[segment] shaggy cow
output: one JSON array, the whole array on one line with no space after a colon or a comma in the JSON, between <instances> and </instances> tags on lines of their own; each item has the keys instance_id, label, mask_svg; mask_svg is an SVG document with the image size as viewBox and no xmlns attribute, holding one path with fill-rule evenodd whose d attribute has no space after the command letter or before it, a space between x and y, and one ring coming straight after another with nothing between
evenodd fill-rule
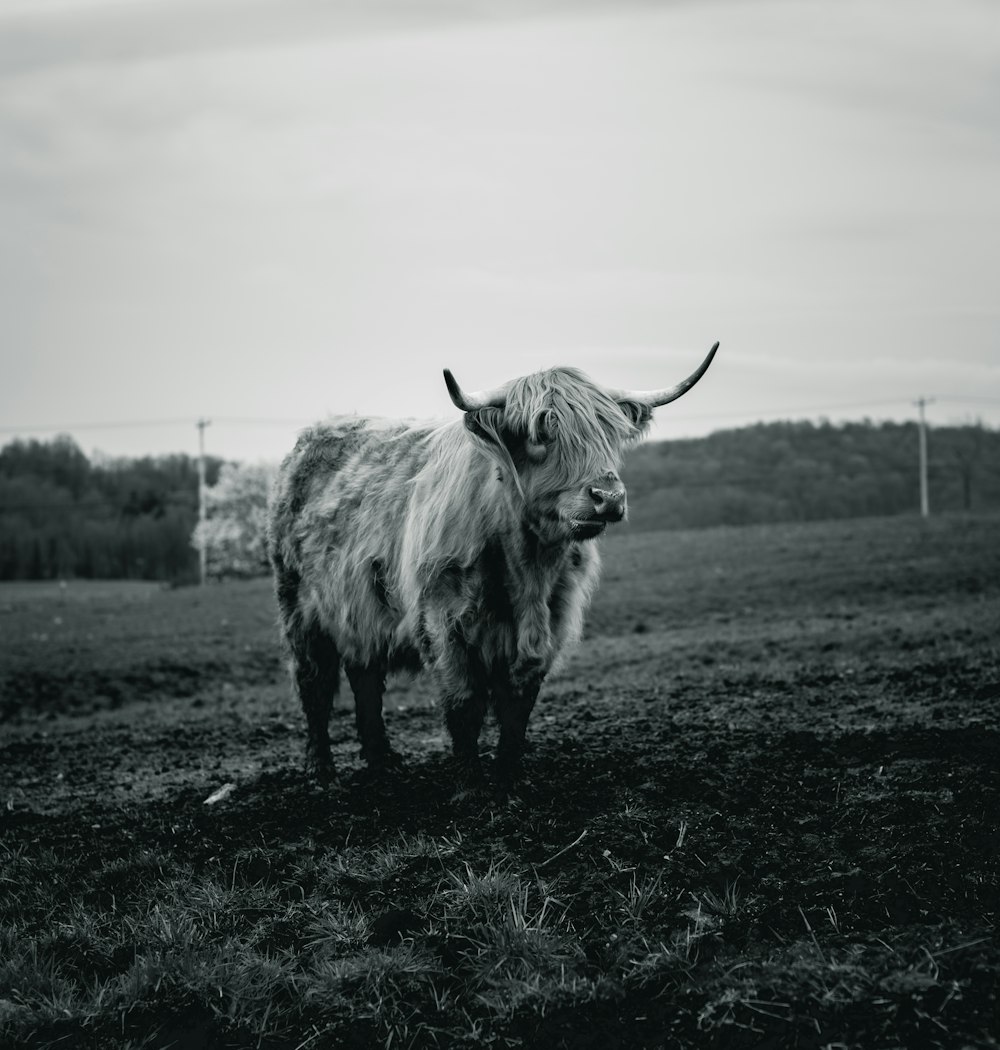
<instances>
[{"instance_id":1,"label":"shaggy cow","mask_svg":"<svg viewBox=\"0 0 1000 1050\"><path fill-rule=\"evenodd\" d=\"M580 636L584 614L599 574L599 552L592 540L626 515L626 493L617 473L624 453L643 433L655 408L681 396L699 380L714 358L717 342L697 371L674 388L646 392L603 389L574 368L559 368L516 379L493 391L466 395L447 369L444 374L451 398L464 417L444 426L340 416L304 431L279 471L270 507L268 545L275 576L281 628L290 652L290 671L308 723L307 768L322 780L333 776L327 721L343 665L354 694L362 757L375 766L397 760L385 733L381 707L387 673L428 667L435 675L454 752L464 781L481 779L478 740L487 708L492 708L499 723L497 779L508 785L518 773L528 719L542 682Z\"/></svg>"}]
</instances>

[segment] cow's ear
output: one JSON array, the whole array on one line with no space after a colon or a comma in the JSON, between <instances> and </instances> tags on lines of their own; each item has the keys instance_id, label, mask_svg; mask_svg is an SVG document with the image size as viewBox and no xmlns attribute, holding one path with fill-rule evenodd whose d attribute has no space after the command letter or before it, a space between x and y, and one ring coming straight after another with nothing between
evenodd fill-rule
<instances>
[{"instance_id":1,"label":"cow's ear","mask_svg":"<svg viewBox=\"0 0 1000 1050\"><path fill-rule=\"evenodd\" d=\"M629 400L622 400L617 402L623 413L635 427L641 429L648 425L652 418L652 409L647 405L637 401Z\"/></svg>"},{"instance_id":2,"label":"cow's ear","mask_svg":"<svg viewBox=\"0 0 1000 1050\"><path fill-rule=\"evenodd\" d=\"M503 413L500 409L489 407L473 411L465 412L463 421L465 428L473 437L490 447L500 450L506 450L506 445L502 436Z\"/></svg>"}]
</instances>

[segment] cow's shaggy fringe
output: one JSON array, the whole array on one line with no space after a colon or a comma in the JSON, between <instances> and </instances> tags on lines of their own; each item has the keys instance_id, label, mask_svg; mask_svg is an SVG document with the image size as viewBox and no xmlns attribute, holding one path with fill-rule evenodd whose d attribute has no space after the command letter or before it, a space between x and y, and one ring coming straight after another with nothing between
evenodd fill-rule
<instances>
[{"instance_id":1,"label":"cow's shaggy fringe","mask_svg":"<svg viewBox=\"0 0 1000 1050\"><path fill-rule=\"evenodd\" d=\"M636 403L615 401L576 368L561 367L513 380L506 388L507 398L504 408L478 413L479 424L491 423L495 431L527 435L531 442L542 444L552 442L556 467L549 476L554 489L562 489L582 478L597 477L610 462L618 462L623 452L644 434L651 418L651 410Z\"/></svg>"},{"instance_id":2,"label":"cow's shaggy fringe","mask_svg":"<svg viewBox=\"0 0 1000 1050\"><path fill-rule=\"evenodd\" d=\"M641 432L623 412L621 405L576 368L560 367L523 377L511 383L504 411L506 424L514 432L526 432L534 442L557 437L559 452L576 468L571 470L572 479L583 476L595 461L606 462L608 458L618 458L622 448L639 437ZM635 404L631 418L641 415L643 429L651 417L650 411Z\"/></svg>"}]
</instances>

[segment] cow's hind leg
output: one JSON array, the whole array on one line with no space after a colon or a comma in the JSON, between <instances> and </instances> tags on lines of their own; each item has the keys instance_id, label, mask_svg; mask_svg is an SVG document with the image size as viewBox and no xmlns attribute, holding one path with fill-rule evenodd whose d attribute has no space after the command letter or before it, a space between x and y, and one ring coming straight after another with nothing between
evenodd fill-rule
<instances>
[{"instance_id":1,"label":"cow's hind leg","mask_svg":"<svg viewBox=\"0 0 1000 1050\"><path fill-rule=\"evenodd\" d=\"M345 668L355 699L356 724L361 747L361 755L371 768L380 768L400 763L399 755L390 747L384 724L382 712L385 686L385 669L380 665L360 665L347 663Z\"/></svg>"},{"instance_id":2,"label":"cow's hind leg","mask_svg":"<svg viewBox=\"0 0 1000 1050\"><path fill-rule=\"evenodd\" d=\"M306 768L308 773L323 782L333 779L335 772L331 754L328 725L332 702L339 688L340 657L334 641L317 626L313 625L292 634L289 638L293 683L305 713L308 733L306 755Z\"/></svg>"}]
</instances>

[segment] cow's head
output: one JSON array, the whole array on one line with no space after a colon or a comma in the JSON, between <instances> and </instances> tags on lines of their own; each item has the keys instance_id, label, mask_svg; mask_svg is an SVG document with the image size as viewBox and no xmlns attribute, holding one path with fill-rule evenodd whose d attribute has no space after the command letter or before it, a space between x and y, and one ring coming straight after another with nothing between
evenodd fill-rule
<instances>
[{"instance_id":1,"label":"cow's head","mask_svg":"<svg viewBox=\"0 0 1000 1050\"><path fill-rule=\"evenodd\" d=\"M558 368L510 381L495 390L466 394L447 369L443 373L452 400L464 413L465 428L500 465L502 475L509 476L523 500L527 523L544 542L593 539L627 514L626 492L618 473L625 450L643 434L655 409L685 394L707 370L718 347L717 342L694 374L670 389L647 391L612 390L598 386L576 369Z\"/></svg>"}]
</instances>

